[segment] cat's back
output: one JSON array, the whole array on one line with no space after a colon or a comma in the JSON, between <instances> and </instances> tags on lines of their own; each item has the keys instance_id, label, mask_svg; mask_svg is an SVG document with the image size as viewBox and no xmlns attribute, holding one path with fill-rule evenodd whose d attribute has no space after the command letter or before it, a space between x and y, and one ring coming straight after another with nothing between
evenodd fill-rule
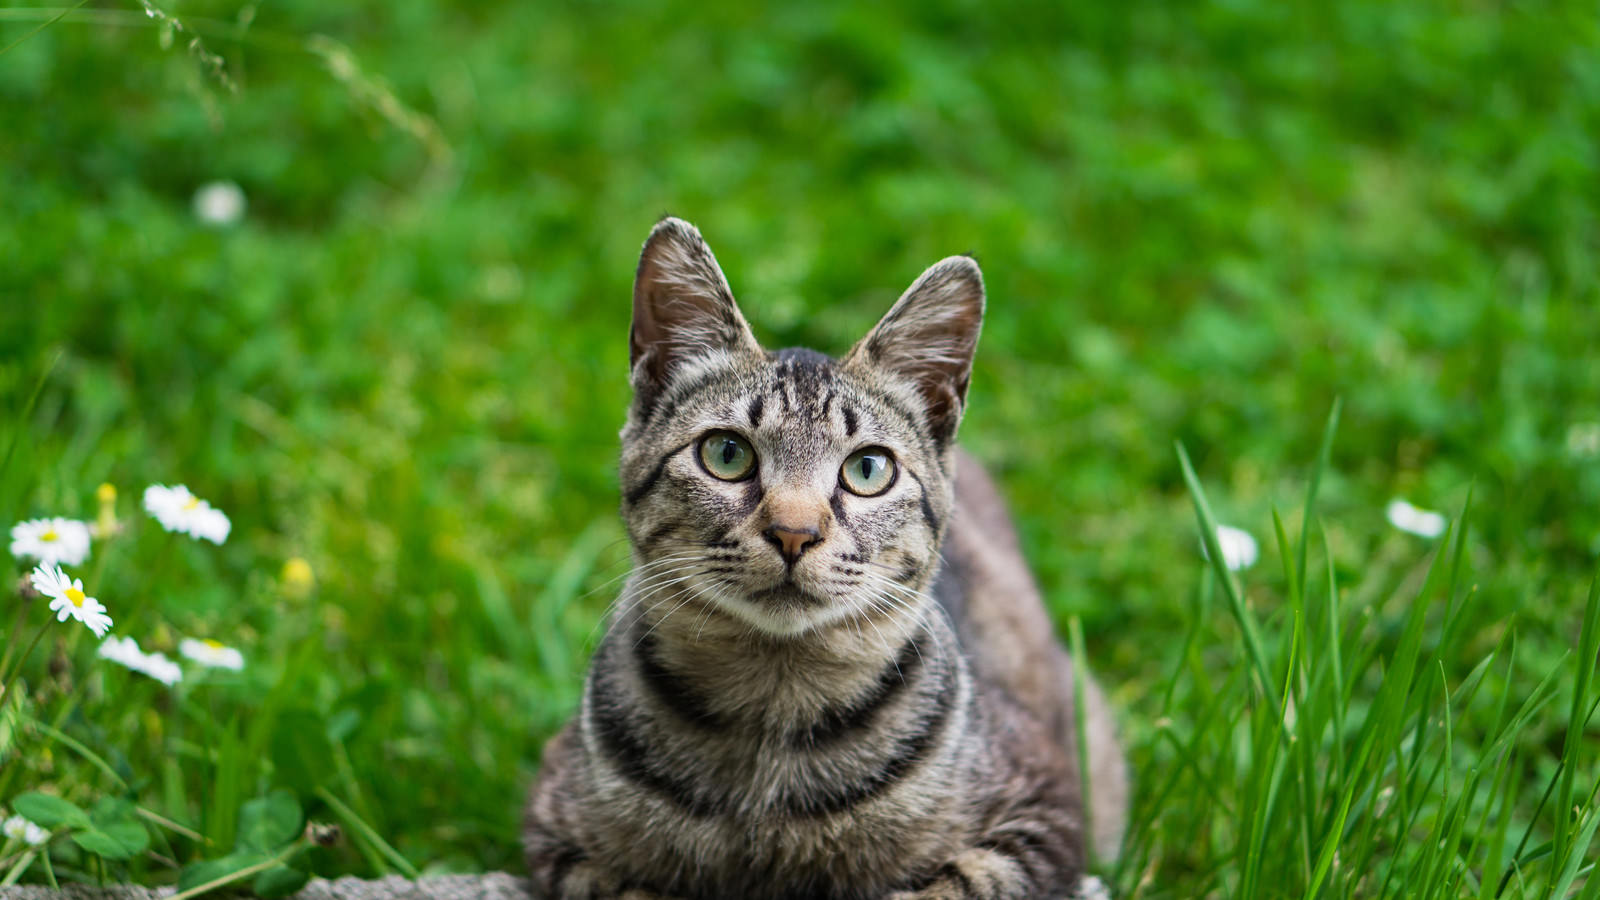
<instances>
[{"instance_id":1,"label":"cat's back","mask_svg":"<svg viewBox=\"0 0 1600 900\"><path fill-rule=\"evenodd\" d=\"M1074 665L1058 639L1037 584L1025 560L1011 514L995 482L974 455L958 447L954 457L955 502L942 552L943 563L932 593L951 618L978 680L1005 694L1033 715L1066 751L1076 775L1077 759ZM1114 722L1102 691L1092 678L1084 686L1094 842L1102 857L1114 856L1123 828L1128 790L1126 764L1116 740Z\"/></svg>"}]
</instances>

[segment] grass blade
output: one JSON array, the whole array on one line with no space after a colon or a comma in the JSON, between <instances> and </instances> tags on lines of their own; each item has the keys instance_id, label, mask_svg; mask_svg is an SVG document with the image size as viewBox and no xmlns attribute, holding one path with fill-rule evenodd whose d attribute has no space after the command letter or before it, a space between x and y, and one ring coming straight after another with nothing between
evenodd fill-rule
<instances>
[{"instance_id":1,"label":"grass blade","mask_svg":"<svg viewBox=\"0 0 1600 900\"><path fill-rule=\"evenodd\" d=\"M1562 756L1562 773L1556 799L1556 819L1553 842L1557 861L1565 860L1575 816L1572 803L1575 779L1579 765L1578 755L1587 720L1584 713L1600 647L1600 575L1591 582L1580 634L1572 702Z\"/></svg>"},{"instance_id":2,"label":"grass blade","mask_svg":"<svg viewBox=\"0 0 1600 900\"><path fill-rule=\"evenodd\" d=\"M1184 447L1179 443L1176 448L1185 481L1188 486L1202 533L1202 538L1212 567L1222 584L1232 613L1241 630L1259 689L1271 708L1281 706L1254 617L1246 606L1231 573L1227 568L1217 536L1217 525Z\"/></svg>"},{"instance_id":3,"label":"grass blade","mask_svg":"<svg viewBox=\"0 0 1600 900\"><path fill-rule=\"evenodd\" d=\"M1335 398L1324 429L1316 463L1309 480L1303 512L1301 532L1298 551L1297 590L1303 595L1305 591L1308 577L1308 555L1310 524L1314 518L1316 501L1322 477L1327 467L1342 408L1342 398Z\"/></svg>"}]
</instances>

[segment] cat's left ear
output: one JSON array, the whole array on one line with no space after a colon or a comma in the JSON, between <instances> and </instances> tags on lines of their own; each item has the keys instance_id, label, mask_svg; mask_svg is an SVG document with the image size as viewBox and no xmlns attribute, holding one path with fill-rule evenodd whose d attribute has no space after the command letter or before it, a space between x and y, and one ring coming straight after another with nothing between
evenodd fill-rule
<instances>
[{"instance_id":1,"label":"cat's left ear","mask_svg":"<svg viewBox=\"0 0 1600 900\"><path fill-rule=\"evenodd\" d=\"M984 310L984 291L981 272L975 260L963 255L944 259L926 270L907 290L883 318L847 355L846 364L871 367L911 381L921 395L935 440L946 445L954 438L963 410Z\"/></svg>"}]
</instances>

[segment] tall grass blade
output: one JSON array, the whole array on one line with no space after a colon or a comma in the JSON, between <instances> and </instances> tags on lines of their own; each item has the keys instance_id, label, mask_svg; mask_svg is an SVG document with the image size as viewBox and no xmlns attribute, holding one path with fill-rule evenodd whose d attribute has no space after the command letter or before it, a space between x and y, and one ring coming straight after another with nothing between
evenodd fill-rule
<instances>
[{"instance_id":1,"label":"tall grass blade","mask_svg":"<svg viewBox=\"0 0 1600 900\"><path fill-rule=\"evenodd\" d=\"M1578 754L1588 720L1584 713L1588 703L1589 690L1600 648L1600 575L1592 581L1588 595L1579 640L1579 649L1575 662L1575 676L1572 702L1562 756L1562 773L1556 799L1556 820L1553 841L1556 860L1565 860L1575 816L1572 803L1575 779L1579 768Z\"/></svg>"},{"instance_id":2,"label":"tall grass blade","mask_svg":"<svg viewBox=\"0 0 1600 900\"><path fill-rule=\"evenodd\" d=\"M1199 481L1183 446L1180 442L1176 447L1185 481L1188 486L1202 533L1202 538L1212 567L1223 586L1232 613L1241 630L1259 689L1271 708L1281 705L1254 617L1246 606L1232 575L1227 568L1217 536L1217 524L1212 514Z\"/></svg>"},{"instance_id":3,"label":"tall grass blade","mask_svg":"<svg viewBox=\"0 0 1600 900\"><path fill-rule=\"evenodd\" d=\"M23 434L27 431L28 420L34 409L45 385L64 352L58 349L53 354L36 381L28 398L16 419L15 426L3 458L0 458L0 484L4 484L4 478ZM7 521L18 517L13 515L7 517Z\"/></svg>"},{"instance_id":4,"label":"tall grass blade","mask_svg":"<svg viewBox=\"0 0 1600 900\"><path fill-rule=\"evenodd\" d=\"M1308 484L1302 519L1302 526L1298 550L1297 589L1303 596L1308 579L1308 554L1310 526L1315 513L1315 506L1321 480L1330 460L1332 447L1342 408L1342 398L1335 398L1324 429L1317 459Z\"/></svg>"}]
</instances>

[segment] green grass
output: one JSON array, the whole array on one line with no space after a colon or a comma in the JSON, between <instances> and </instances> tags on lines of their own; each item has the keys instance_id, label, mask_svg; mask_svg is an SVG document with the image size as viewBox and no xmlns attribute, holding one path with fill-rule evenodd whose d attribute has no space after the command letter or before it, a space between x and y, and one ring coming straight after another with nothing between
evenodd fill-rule
<instances>
[{"instance_id":1,"label":"green grass","mask_svg":"<svg viewBox=\"0 0 1600 900\"><path fill-rule=\"evenodd\" d=\"M117 485L124 535L100 545L81 573L125 633L169 654L181 635L214 636L246 652L242 674L191 676L175 691L97 660L83 630L51 625L0 718L0 803L41 788L80 804L125 798L149 830L150 850L103 866L64 833L17 878L177 880L173 865L223 857L257 866L281 848L243 846L276 787L346 840L292 858L320 874L518 868L516 796L535 773L540 743L570 714L600 614L625 568L614 467L626 391L628 291L639 242L663 211L690 218L705 231L764 342L842 351L930 261L972 250L982 261L991 302L962 437L1001 477L1063 635L1074 620L1122 716L1138 780L1133 834L1107 879L1125 897L1495 897L1596 897L1595 605L1590 592L1600 556L1600 21L1590 3L1483 5L1353 2L1302 11L1262 0L1221 3L807 5L769 11L686 3L152 2L186 24L169 42L139 4L96 0L54 21L61 9L0 5L0 64L0 454L0 525L43 514L94 518L96 485ZM232 515L235 533L221 549L164 535L136 506L150 482L185 483ZM1199 553L1195 509L1259 538L1263 559L1241 574L1210 568ZM202 228L189 209L195 188L215 178L240 183L250 208L236 228ZM1428 541L1390 528L1382 509L1395 496L1452 514L1450 536ZM310 561L318 587L302 596L280 574L291 556Z\"/></svg>"}]
</instances>

